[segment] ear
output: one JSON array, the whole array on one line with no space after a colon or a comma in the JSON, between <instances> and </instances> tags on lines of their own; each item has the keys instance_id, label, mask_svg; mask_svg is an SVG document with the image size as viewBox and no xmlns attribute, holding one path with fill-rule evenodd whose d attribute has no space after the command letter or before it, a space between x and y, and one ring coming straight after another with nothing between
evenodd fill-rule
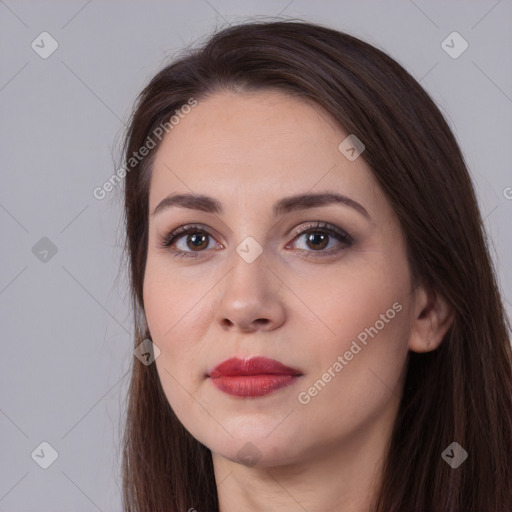
<instances>
[{"instance_id":1,"label":"ear","mask_svg":"<svg viewBox=\"0 0 512 512\"><path fill-rule=\"evenodd\" d=\"M415 309L409 342L409 349L415 352L428 352L437 349L441 343L446 333L452 324L454 317L454 312L452 306L447 302L445 298L433 291L427 291L423 286L418 286L415 295Z\"/></svg>"}]
</instances>

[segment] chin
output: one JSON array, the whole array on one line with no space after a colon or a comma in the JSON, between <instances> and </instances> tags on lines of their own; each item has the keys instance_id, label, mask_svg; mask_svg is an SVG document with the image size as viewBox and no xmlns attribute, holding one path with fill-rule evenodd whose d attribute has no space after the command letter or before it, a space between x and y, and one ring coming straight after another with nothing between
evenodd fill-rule
<instances>
[{"instance_id":1,"label":"chin","mask_svg":"<svg viewBox=\"0 0 512 512\"><path fill-rule=\"evenodd\" d=\"M276 436L259 437L248 433L247 435L237 435L233 438L223 442L203 443L216 455L248 467L253 467L264 468L290 464L299 460L300 458L301 449L297 444L296 440L286 439Z\"/></svg>"}]
</instances>

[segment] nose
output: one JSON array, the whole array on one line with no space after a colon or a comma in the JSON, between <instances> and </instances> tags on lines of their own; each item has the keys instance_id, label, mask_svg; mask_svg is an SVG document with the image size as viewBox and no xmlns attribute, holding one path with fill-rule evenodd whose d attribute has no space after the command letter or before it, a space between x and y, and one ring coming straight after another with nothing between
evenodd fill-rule
<instances>
[{"instance_id":1,"label":"nose","mask_svg":"<svg viewBox=\"0 0 512 512\"><path fill-rule=\"evenodd\" d=\"M223 286L218 288L219 298L216 305L216 318L222 329L229 331L250 332L259 331L270 331L278 328L285 322L285 309L282 297L283 284L276 276L264 252L255 260L249 263L234 252L233 257L233 264L223 281Z\"/></svg>"}]
</instances>

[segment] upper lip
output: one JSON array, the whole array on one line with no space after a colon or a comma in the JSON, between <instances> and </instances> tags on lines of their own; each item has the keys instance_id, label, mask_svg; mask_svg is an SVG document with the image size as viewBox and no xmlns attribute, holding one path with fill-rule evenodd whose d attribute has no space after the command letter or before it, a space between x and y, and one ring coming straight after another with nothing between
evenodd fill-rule
<instances>
[{"instance_id":1,"label":"upper lip","mask_svg":"<svg viewBox=\"0 0 512 512\"><path fill-rule=\"evenodd\" d=\"M243 359L234 357L223 361L208 372L209 377L214 378L224 376L238 376L261 375L292 375L296 376L301 375L300 371L285 365L278 361L264 357L254 357Z\"/></svg>"}]
</instances>

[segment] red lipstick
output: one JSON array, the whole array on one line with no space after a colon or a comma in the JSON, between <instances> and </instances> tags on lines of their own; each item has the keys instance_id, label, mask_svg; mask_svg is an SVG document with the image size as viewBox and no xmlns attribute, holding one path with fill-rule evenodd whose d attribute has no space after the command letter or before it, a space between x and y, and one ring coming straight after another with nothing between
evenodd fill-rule
<instances>
[{"instance_id":1,"label":"red lipstick","mask_svg":"<svg viewBox=\"0 0 512 512\"><path fill-rule=\"evenodd\" d=\"M211 370L208 374L215 386L222 391L228 394L241 397L256 397L268 394L273 391L291 384L302 374L297 370L284 365L276 360L270 359L263 357L254 357L249 359L231 358L221 363Z\"/></svg>"}]
</instances>

